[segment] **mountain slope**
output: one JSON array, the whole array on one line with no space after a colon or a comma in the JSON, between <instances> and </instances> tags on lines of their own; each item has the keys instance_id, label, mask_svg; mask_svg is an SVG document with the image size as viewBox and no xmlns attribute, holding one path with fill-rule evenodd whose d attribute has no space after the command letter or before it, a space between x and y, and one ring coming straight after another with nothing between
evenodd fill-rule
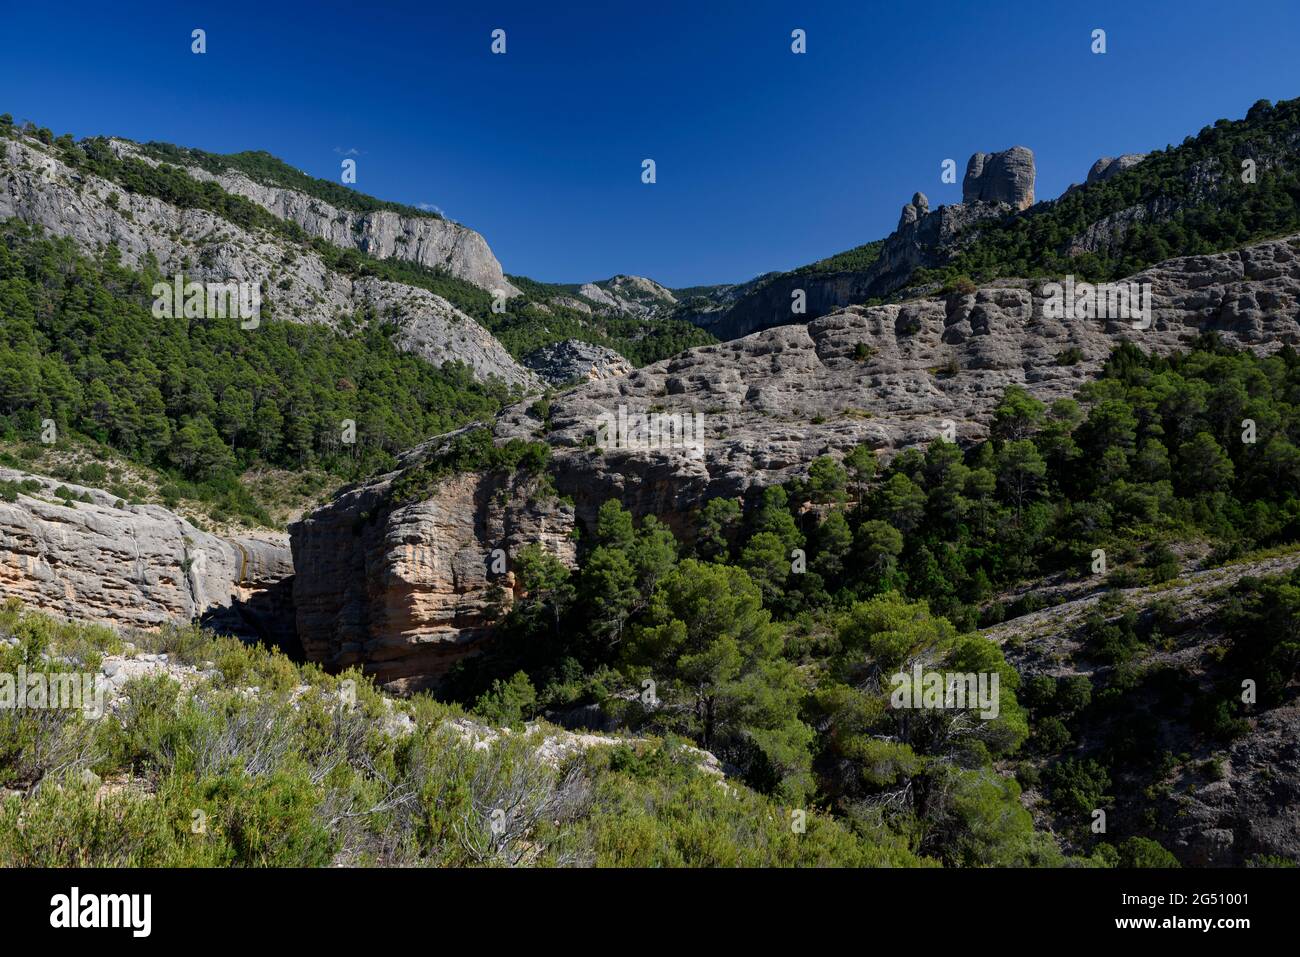
<instances>
[{"instance_id":1,"label":"mountain slope","mask_svg":"<svg viewBox=\"0 0 1300 957\"><path fill-rule=\"evenodd\" d=\"M213 180L227 192L249 198L279 218L297 223L309 234L340 247L350 247L378 259L399 258L433 269L444 269L450 274L489 291L500 289L509 296L519 293L503 276L502 268L480 234L441 217L409 207L383 202L328 181L313 179L265 153L246 153L225 157L200 151L153 143L141 147L123 140L112 140L114 148L127 155L176 164L197 180Z\"/></svg>"},{"instance_id":2,"label":"mountain slope","mask_svg":"<svg viewBox=\"0 0 1300 957\"><path fill-rule=\"evenodd\" d=\"M925 279L963 274L980 281L999 277L1073 274L1094 281L1114 280L1172 256L1213 253L1300 229L1300 99L1270 103L1258 101L1241 121L1220 120L1179 145L1149 153L1139 162L1016 216L978 226L965 236L948 263Z\"/></svg>"},{"instance_id":3,"label":"mountain slope","mask_svg":"<svg viewBox=\"0 0 1300 957\"><path fill-rule=\"evenodd\" d=\"M1186 568L1163 584L1112 590L1082 581L1086 594L1013 619L985 633L1001 643L1027 683L1034 735L1032 752L1017 773L1029 787L1025 800L1038 819L1082 853L1094 840L1092 807L1080 817L1061 768L1088 761L1106 775L1107 835L1153 837L1189 866L1242 866L1258 859L1300 859L1300 825L1293 810L1300 799L1300 703L1265 692L1242 720L1218 721L1217 701L1240 696L1244 674L1261 681L1269 663L1250 648L1288 640L1285 632L1258 612L1270 602L1286 616L1295 608L1278 604L1278 594L1293 594L1300 557L1293 547L1278 556L1253 558L1206 569ZM1133 635L1120 661L1109 655L1109 635L1121 632ZM1081 686L1091 689L1087 696L1069 695Z\"/></svg>"},{"instance_id":4,"label":"mountain slope","mask_svg":"<svg viewBox=\"0 0 1300 957\"><path fill-rule=\"evenodd\" d=\"M0 140L0 220L13 217L57 235L70 237L88 253L113 246L125 264L139 268L152 263L164 277L183 272L188 280L251 283L260 286L264 317L338 327L343 318L383 310L405 328L408 322L418 328L405 338L407 347L434 365L461 360L485 381L494 378L514 387L536 388L539 384L488 332L444 298L428 290L336 268L328 243L318 252L302 228L210 183L201 184L174 167L157 167L131 156L129 148L116 153L104 142L46 144L14 130ZM117 178L106 180L96 169Z\"/></svg>"}]
</instances>

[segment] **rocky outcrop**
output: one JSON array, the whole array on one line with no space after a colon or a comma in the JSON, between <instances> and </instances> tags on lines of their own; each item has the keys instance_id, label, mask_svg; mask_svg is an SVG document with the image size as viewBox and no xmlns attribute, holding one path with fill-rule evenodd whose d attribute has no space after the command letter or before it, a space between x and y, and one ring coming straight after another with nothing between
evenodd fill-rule
<instances>
[{"instance_id":1,"label":"rocky outcrop","mask_svg":"<svg viewBox=\"0 0 1300 957\"><path fill-rule=\"evenodd\" d=\"M912 201L904 206L900 218L897 231L901 231L915 222L930 211L928 198L922 192L918 192L913 195Z\"/></svg>"},{"instance_id":2,"label":"rocky outcrop","mask_svg":"<svg viewBox=\"0 0 1300 957\"><path fill-rule=\"evenodd\" d=\"M346 492L291 527L297 632L306 657L336 670L357 664L381 683L404 691L428 686L490 633L490 625L509 607L515 585L511 562L525 545L537 542L567 562L574 560L573 508L520 479L464 474L445 478L431 497L410 503L391 502L395 472Z\"/></svg>"},{"instance_id":3,"label":"rocky outcrop","mask_svg":"<svg viewBox=\"0 0 1300 957\"><path fill-rule=\"evenodd\" d=\"M980 201L944 206L931 210L924 194L916 193L912 202L903 207L898 228L884 241L878 258L863 275L865 298L883 297L903 287L918 268L932 268L942 265L960 241L963 234L978 223L1008 215L1012 211L1006 204Z\"/></svg>"},{"instance_id":4,"label":"rocky outcrop","mask_svg":"<svg viewBox=\"0 0 1300 957\"><path fill-rule=\"evenodd\" d=\"M574 526L591 527L601 502L614 497L638 515L656 515L689 539L695 511L711 497L749 497L762 487L800 475L814 457L842 454L864 442L887 457L902 447L929 443L951 426L961 443L986 437L994 408L1009 385L1020 385L1045 402L1074 394L1123 338L1160 353L1179 349L1201 331L1217 331L1226 342L1265 351L1300 342L1300 239L1299 235L1224 254L1174 259L1132 278L1152 286L1152 327L1137 330L1128 319L1054 319L1039 283L1009 282L947 297L844 310L803 325L786 325L730 342L700 347L618 378L594 381L554 397L548 415L553 486L574 506L528 505L499 478L463 476L444 482L429 500L386 511L382 501L399 472L416 467L442 440L412 451L395 473L349 491L291 529L299 629L307 656L333 666L362 662L387 679L435 676L490 631L488 557L498 547L511 556L521 543L538 540L567 555ZM497 440L535 440L543 427L529 401L507 408L494 425ZM599 428L656 414L661 441L610 442L595 448ZM699 443L681 441L686 415L703 427ZM1079 360L1068 365L1059 359L1069 349Z\"/></svg>"},{"instance_id":5,"label":"rocky outcrop","mask_svg":"<svg viewBox=\"0 0 1300 957\"><path fill-rule=\"evenodd\" d=\"M1033 152L1024 146L1016 146L1002 152L973 154L968 162L963 182L963 203L1004 203L1018 211L1026 209L1034 204L1035 166Z\"/></svg>"},{"instance_id":6,"label":"rocky outcrop","mask_svg":"<svg viewBox=\"0 0 1300 957\"><path fill-rule=\"evenodd\" d=\"M626 375L635 369L628 360L613 349L574 339L569 339L539 348L523 358L523 364L547 382L556 386L562 386L578 381L593 381Z\"/></svg>"},{"instance_id":7,"label":"rocky outcrop","mask_svg":"<svg viewBox=\"0 0 1300 957\"><path fill-rule=\"evenodd\" d=\"M465 362L481 380L495 379L530 391L540 388L540 381L522 367L486 329L441 297L423 289L371 278L356 279L328 269L312 248L291 243L281 236L263 231L251 232L206 210L179 208L147 195L128 193L110 181L70 168L48 150L28 139L0 139L0 220L13 216L57 236L69 237L91 254L112 244L125 264L138 269L152 255L164 276L183 272L188 280L222 282L235 281L257 283L262 291L263 315L289 321L337 326L341 318L374 308L381 318L403 327L398 344L435 364L451 360Z\"/></svg>"},{"instance_id":8,"label":"rocky outcrop","mask_svg":"<svg viewBox=\"0 0 1300 957\"><path fill-rule=\"evenodd\" d=\"M1267 711L1254 719L1250 731L1234 742L1223 755L1216 775L1187 765L1177 770L1162 815L1162 836L1169 849L1189 866L1242 866L1259 855L1300 861L1300 818L1294 811L1300 803L1300 704L1294 703Z\"/></svg>"},{"instance_id":9,"label":"rocky outcrop","mask_svg":"<svg viewBox=\"0 0 1300 957\"><path fill-rule=\"evenodd\" d=\"M559 768L568 760L593 748L618 746L640 748L650 743L652 739L606 734L580 733L550 726L537 721L526 723L521 731L488 726L467 718L449 720L446 725L462 742L478 750L485 750L518 734L536 742L536 754L541 761L552 768ZM725 771L722 762L712 753L687 745L677 745L692 757L698 770L715 778L721 784L725 784Z\"/></svg>"},{"instance_id":10,"label":"rocky outcrop","mask_svg":"<svg viewBox=\"0 0 1300 957\"><path fill-rule=\"evenodd\" d=\"M296 223L311 235L343 248L354 248L377 259L397 258L447 272L490 291L499 289L511 296L519 293L505 278L501 265L480 233L441 217L406 215L389 209L363 213L337 208L321 199L288 188L262 183L231 169L215 175L197 166L185 166L186 172L195 179L216 182L229 193L246 197L281 218ZM121 151L144 158L131 142L115 140L114 145Z\"/></svg>"},{"instance_id":11,"label":"rocky outcrop","mask_svg":"<svg viewBox=\"0 0 1300 957\"><path fill-rule=\"evenodd\" d=\"M1177 757L1156 788L1139 760L1117 765L1109 823L1123 836L1152 836L1188 866L1243 866L1259 854L1300 860L1300 821L1293 811L1300 800L1300 704L1293 700L1252 716L1247 731L1228 745L1205 737L1189 722L1188 703L1139 685L1124 691L1125 712L1116 717L1079 721L1079 753L1106 750L1116 723L1146 714L1157 716L1151 748ZM1144 618L1158 602L1173 617L1160 626L1166 639L1132 666L1132 673L1181 674L1191 686L1208 693L1219 678L1220 651L1230 639L1222 630L1226 589L1246 577L1262 578L1285 574L1300 566L1300 552L1253 561L1202 569L1184 569L1175 581L1152 587L1108 589L1093 579L1044 588L1035 582L1021 589L1065 599L1059 604L1015 618L984 633L1001 644L1008 659L1025 678L1041 675L1062 678L1085 675L1094 683L1094 700L1114 670L1088 657L1085 619L1095 613L1114 621L1123 609ZM1049 808L1030 790L1025 797L1042 825L1051 825ZM1121 600L1106 613L1102 595ZM1144 799L1149 792L1156 795L1153 808Z\"/></svg>"},{"instance_id":12,"label":"rocky outcrop","mask_svg":"<svg viewBox=\"0 0 1300 957\"><path fill-rule=\"evenodd\" d=\"M29 606L78 620L148 629L178 621L203 620L219 630L292 649L287 583L293 575L289 549L283 536L223 539L202 531L159 505L127 505L108 493L0 467L0 481L26 483L14 502L0 500L0 594L20 599ZM71 500L54 495L61 487L69 490Z\"/></svg>"},{"instance_id":13,"label":"rocky outcrop","mask_svg":"<svg viewBox=\"0 0 1300 957\"><path fill-rule=\"evenodd\" d=\"M392 342L401 350L415 354L436 366L449 362L465 363L477 378L484 380L496 379L530 393L541 392L544 387L543 381L525 367L516 362L506 349L487 329L444 299L424 289L375 279L359 279L352 286L353 300L373 312L380 320L396 327Z\"/></svg>"},{"instance_id":14,"label":"rocky outcrop","mask_svg":"<svg viewBox=\"0 0 1300 957\"><path fill-rule=\"evenodd\" d=\"M1096 182L1102 182L1140 163L1146 158L1147 154L1143 153L1133 153L1131 154L1124 154L1118 157L1103 157L1098 159L1089 170L1086 179L1085 185L1090 185Z\"/></svg>"},{"instance_id":15,"label":"rocky outcrop","mask_svg":"<svg viewBox=\"0 0 1300 957\"><path fill-rule=\"evenodd\" d=\"M876 259L867 269L826 272L804 270L768 277L755 283L728 308L694 314L686 317L722 340L736 339L772 327L824 317L853 303L886 296L904 286L917 269L942 266L964 233L979 222L1008 215L1013 210L1005 204L978 202L942 206L932 211L924 194L918 193L902 209L898 228L882 244ZM796 312L794 302L802 301L804 312Z\"/></svg>"}]
</instances>

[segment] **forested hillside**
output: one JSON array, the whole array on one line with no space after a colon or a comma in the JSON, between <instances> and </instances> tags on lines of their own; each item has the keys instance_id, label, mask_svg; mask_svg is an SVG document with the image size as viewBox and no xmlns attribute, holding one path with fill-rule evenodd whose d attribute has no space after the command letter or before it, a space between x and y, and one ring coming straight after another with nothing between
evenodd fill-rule
<instances>
[{"instance_id":1,"label":"forested hillside","mask_svg":"<svg viewBox=\"0 0 1300 957\"><path fill-rule=\"evenodd\" d=\"M102 621L138 593L185 620L134 640L182 675L132 679L119 720L97 724L7 712L0 721L0 788L23 792L0 801L0 863L60 865L79 852L95 864L664 864L1048 866L1293 863L1300 777L1277 756L1293 743L1300 658L1300 359L1292 345L1299 273L1294 240L1222 258L1193 275L1173 263L1166 318L1137 345L1104 324L1025 328L1021 286L976 287L971 279L1062 274L1115 279L1169 255L1214 251L1300 228L1300 101L1257 106L1115 176L1011 216L998 206L955 241L947 265L910 274L954 294L924 302L842 309L813 324L785 324L785 283L870 270L891 248L877 242L741 287L703 289L709 306L777 293L781 327L546 396L399 349L408 300L335 311L304 295L307 322L267 307L254 331L233 320L153 316L153 283L172 279L149 253L128 269L116 244L100 249L9 219L0 228L0 464L23 469L56 440L134 463L159 475L164 499L200 498L219 516L269 524L250 473L325 474L338 495L294 522L252 580L246 543L210 537L233 557L214 579L193 576L192 528L146 509L97 461L74 473L84 492L21 474L0 483L9 570L41 608L90 596ZM610 347L642 365L714 339L688 322L603 308L573 288L510 276L510 300L449 271L332 242L174 164L241 173L359 213L425 214L310 178L262 152L216 156L152 143L142 159L102 138L75 141L0 118L0 134L41 144L20 156L61 171L42 182L77 200L65 167L183 210L203 210L270 241L269 290L303 252L341 288L371 276L436 294L454 305L450 338L490 330L515 358L570 337ZM32 615L15 601L0 606L0 669L98 667L126 650L120 635ZM897 675L913 668L990 681L991 700L937 708L896 702ZM310 666L194 628L216 611L285 635ZM598 424L628 408L669 418L667 443L601 443ZM218 841L189 842L177 822L219 797ZM145 510L154 547L122 573L116 538L133 541ZM123 532L74 570L67 558L100 526ZM678 442L684 415L708 416L709 450ZM536 757L563 727L607 738ZM501 801L526 810L505 840L485 811ZM102 778L130 784L98 826ZM1220 780L1254 818L1203 793ZM1219 302L1249 301L1229 322L1213 312ZM1116 811L1108 832L1089 827L1100 809ZM383 700L371 679L414 695ZM1232 571L1246 561L1269 572L1259 579ZM89 517L69 545L69 517ZM1265 265L1239 282L1239 261Z\"/></svg>"},{"instance_id":2,"label":"forested hillside","mask_svg":"<svg viewBox=\"0 0 1300 957\"><path fill-rule=\"evenodd\" d=\"M407 216L441 219L436 214L376 199L341 185L313 178L262 152L219 155L154 142L140 148L141 155L158 161L154 164L132 155L123 155L104 137L89 137L80 141L30 124L19 128L9 114L0 115L0 135L26 136L46 146L73 169L95 174L122 186L124 192L154 197L183 209L204 209L248 230L267 230L288 246L312 249L328 267L352 278L376 277L424 289L442 297L493 332L516 358L544 345L573 338L615 349L638 365L654 362L689 347L714 341L712 336L684 321L594 315L557 300L575 300L565 288L512 276L523 295L509 298L495 311L493 293L445 271L394 257L380 259L358 250L332 245L317 236L309 236L296 222L278 217L252 200L190 176L181 167L193 165L212 173L235 170L258 182L296 190L345 210L362 213L388 210Z\"/></svg>"},{"instance_id":3,"label":"forested hillside","mask_svg":"<svg viewBox=\"0 0 1300 957\"><path fill-rule=\"evenodd\" d=\"M437 370L419 358L398 352L389 341L390 328L361 316L341 330L266 319L255 331L244 330L236 320L156 318L151 314L152 284L166 278L151 270L137 272L81 254L71 241L40 238L22 224L8 223L0 231L0 363L0 439L37 441L44 420L52 420L64 438L85 436L191 485L196 495L220 498L226 509L256 520L263 518L235 477L257 463L295 468L320 467L343 481L391 464L394 455L429 436L493 414L507 397L505 389L478 384L465 369L449 365ZM355 444L343 443L346 420L355 423Z\"/></svg>"},{"instance_id":4,"label":"forested hillside","mask_svg":"<svg viewBox=\"0 0 1300 957\"><path fill-rule=\"evenodd\" d=\"M1076 758L1068 721L1110 720L1127 701L1104 689L1143 685L1135 665L1175 634L1169 612L1126 616L1115 603L1101 607L1082 639L1087 659L1101 664L1095 683L1025 687L997 644L974 630L1051 605L1052 596L1028 591L1009 603L997 596L1051 572L1111 589L1170 584L1182 574L1189 544L1208 567L1300 538L1300 416L1293 402L1300 384L1300 358L1288 349L1268 358L1226 349L1208 337L1185 354L1151 358L1127 343L1117 348L1100 379L1048 408L1016 387L999 404L992 438L964 450L944 440L897 456L880 473L872 450L812 462L806 478L765 490L757 507L745 512L735 500L714 498L697 511L685 544L651 516L637 523L615 502L605 504L572 572L540 546L530 546L514 563L520 594L489 653L458 664L444 692L499 722L596 708L618 727L686 735L736 768L747 784L790 800L824 804L863 830L885 824L911 836L915 849L954 865L1022 864L1058 860L1056 846L1034 830L1009 771L1032 753L1021 781L1046 791L1060 823L1088 848L1096 843L1079 824L1112 781L1135 773L1120 747ZM1283 706L1300 662L1289 625L1257 632L1234 625L1293 599L1290 588L1269 586L1226 621L1227 675L1259 675L1261 708ZM1000 712L994 720L971 720L967 711L918 714L889 707L889 675L916 659L943 671L1000 674ZM1248 713L1228 679L1182 685L1187 733L1202 751L1243 733ZM1154 741L1139 747L1149 775L1172 769ZM1130 822L1120 836L1149 839L1154 827ZM654 687L654 701L620 693L635 686ZM1145 860L1169 860L1157 845L1140 845ZM1120 860L1118 839L1098 851L1108 862Z\"/></svg>"}]
</instances>

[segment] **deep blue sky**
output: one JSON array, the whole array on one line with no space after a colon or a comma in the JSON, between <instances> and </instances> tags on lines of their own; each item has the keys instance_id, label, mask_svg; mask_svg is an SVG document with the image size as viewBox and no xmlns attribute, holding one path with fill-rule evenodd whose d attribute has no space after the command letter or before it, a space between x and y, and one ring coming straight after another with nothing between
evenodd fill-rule
<instances>
[{"instance_id":1,"label":"deep blue sky","mask_svg":"<svg viewBox=\"0 0 1300 957\"><path fill-rule=\"evenodd\" d=\"M338 179L341 151L358 150L358 189L384 198L433 205L484 234L508 272L551 281L581 281L629 271L675 286L746 279L764 271L789 268L888 234L914 190L926 191L933 205L960 200L960 185L940 184L940 162L952 156L962 172L970 152L1026 144L1037 153L1039 198L1055 197L1099 156L1162 147L1224 116L1239 118L1255 100L1300 97L1300 4L1296 0L1120 2L926 0L922 2L668 2L543 3L329 2L112 3L65 0L6 4L0 48L0 110L62 132L164 140L220 152L263 148L318 176ZM650 156L659 164L655 186L640 183L641 161ZM491 56L489 33L507 29L508 54ZM207 29L208 54L190 53L190 30ZM790 30L808 32L808 54L790 53ZM1090 53L1090 31L1107 30L1108 53Z\"/></svg>"}]
</instances>

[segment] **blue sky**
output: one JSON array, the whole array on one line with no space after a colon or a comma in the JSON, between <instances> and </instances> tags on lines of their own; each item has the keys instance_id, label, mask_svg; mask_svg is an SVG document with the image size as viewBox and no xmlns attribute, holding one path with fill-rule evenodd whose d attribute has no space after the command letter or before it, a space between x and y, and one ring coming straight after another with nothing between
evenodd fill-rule
<instances>
[{"instance_id":1,"label":"blue sky","mask_svg":"<svg viewBox=\"0 0 1300 957\"><path fill-rule=\"evenodd\" d=\"M0 110L62 132L163 140L222 152L262 148L315 175L338 180L342 151L357 151L358 189L384 198L434 206L484 234L508 272L561 283L635 272L674 286L742 280L769 270L790 268L886 235L914 190L925 191L933 204L960 201L960 186L940 183L942 159L954 158L961 172L970 153L1024 144L1037 153L1039 199L1057 195L1102 155L1164 147L1222 117L1240 117L1255 100L1300 97L1300 2L1086 2L780 2L500 3L308 2L111 3L10 3L0 59ZM208 53L190 53L190 31L207 30ZM490 33L507 30L507 55L490 54ZM1107 54L1090 53L1092 29L1107 30ZM656 159L658 183L641 184L641 161ZM807 30L808 53L791 53L790 32Z\"/></svg>"}]
</instances>

